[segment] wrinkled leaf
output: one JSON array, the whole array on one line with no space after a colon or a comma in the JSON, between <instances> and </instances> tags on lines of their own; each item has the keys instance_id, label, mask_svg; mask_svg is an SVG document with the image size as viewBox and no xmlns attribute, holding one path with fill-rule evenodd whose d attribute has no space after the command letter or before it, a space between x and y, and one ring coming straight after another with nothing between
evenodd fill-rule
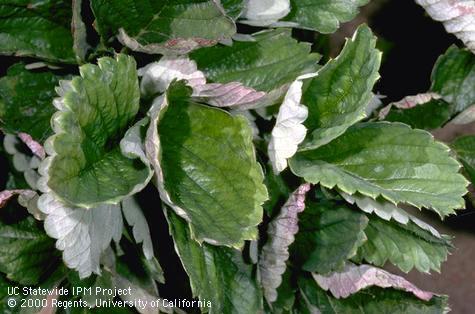
<instances>
[{"instance_id":1,"label":"wrinkled leaf","mask_svg":"<svg viewBox=\"0 0 475 314\"><path fill-rule=\"evenodd\" d=\"M56 244L57 249L63 251L63 260L67 267L74 269L79 273L80 278L85 278L89 276L93 273L100 274L100 259L101 255L109 245L112 239L119 241L121 237L122 233L123 224L120 206L116 205L101 205L97 207L88 209L71 207L64 204L51 193L46 193L41 196L38 202L39 209L47 216L44 222L44 227L47 234L51 237L57 239Z\"/></svg>"},{"instance_id":2,"label":"wrinkled leaf","mask_svg":"<svg viewBox=\"0 0 475 314\"><path fill-rule=\"evenodd\" d=\"M450 157L448 147L434 140L430 134L421 130L415 130L403 124L379 122L381 123L360 123L350 128L343 135L326 145L314 150L297 153L290 161L290 167L295 174L304 178L308 182L315 184L319 183L325 187L330 188L337 187L348 195L357 192L374 199L380 196L395 204L402 203L407 203L417 207L426 207L434 210L442 217L454 212L454 208L464 208L464 202L462 197L466 192L467 181L458 172L460 166L457 161Z\"/></svg>"},{"instance_id":3,"label":"wrinkled leaf","mask_svg":"<svg viewBox=\"0 0 475 314\"><path fill-rule=\"evenodd\" d=\"M448 251L452 246L445 236L441 238L435 236L431 233L419 227L411 221L404 225L391 221L387 221L371 216L367 227L365 231L368 241L359 248L357 260L364 260L377 266L384 266L387 260L405 272L409 272L415 267L418 271L427 273L433 270L440 272L440 265L447 259Z\"/></svg>"},{"instance_id":4,"label":"wrinkled leaf","mask_svg":"<svg viewBox=\"0 0 475 314\"><path fill-rule=\"evenodd\" d=\"M115 204L124 198L141 190L147 183L151 176L150 168L144 162L145 156L138 156L141 160L134 159L133 155L122 151L117 137L123 134L138 112L139 106L139 90L135 62L132 57L118 55L116 59L106 57L99 59L97 66L91 64L83 65L80 69L81 75L68 82L63 82L58 92L61 97L54 102L59 111L53 116L52 123L55 134L47 140L45 148L49 156L42 165L41 173L49 188L61 199L77 206L89 208L104 203Z\"/></svg>"},{"instance_id":5,"label":"wrinkled leaf","mask_svg":"<svg viewBox=\"0 0 475 314\"><path fill-rule=\"evenodd\" d=\"M431 292L421 290L413 284L401 277L390 273L382 269L367 265L355 265L351 263L348 263L343 271L339 272L334 272L327 276L316 274L312 274L315 280L321 288L332 293L335 298L346 298L360 291L369 287L375 286L383 288L392 288L412 293L413 295L422 300L427 301L431 300L434 294Z\"/></svg>"},{"instance_id":6,"label":"wrinkled leaf","mask_svg":"<svg viewBox=\"0 0 475 314\"><path fill-rule=\"evenodd\" d=\"M50 120L55 110L52 101L56 94L54 89L61 77L55 75L50 72L29 72L21 62L12 66L8 70L7 75L0 79L0 128L5 132L15 134L21 132L26 133L32 136L35 141L43 142L52 132L50 126Z\"/></svg>"},{"instance_id":7,"label":"wrinkled leaf","mask_svg":"<svg viewBox=\"0 0 475 314\"><path fill-rule=\"evenodd\" d=\"M292 254L296 256L297 260L304 270L317 272L323 274L343 268L346 261L354 256L357 252L358 247L362 245L366 240L364 230L367 225L368 220L364 214L352 210L348 208L331 203L312 203L307 203L306 209L301 215L299 225L300 232L297 234L295 243L292 248Z\"/></svg>"},{"instance_id":8,"label":"wrinkled leaf","mask_svg":"<svg viewBox=\"0 0 475 314\"><path fill-rule=\"evenodd\" d=\"M189 227L184 221L171 211L167 211L167 215L171 233L173 237L176 250L186 271L190 278L190 282L192 290L194 296L202 300L210 300L212 305L209 310L211 314L226 313L240 313L244 314L255 313L259 313L262 309L262 297L261 292L258 288L254 278L251 266L244 264L241 256L241 252L230 248L213 246L205 243L200 245L191 238Z\"/></svg>"},{"instance_id":9,"label":"wrinkled leaf","mask_svg":"<svg viewBox=\"0 0 475 314\"><path fill-rule=\"evenodd\" d=\"M52 61L71 63L75 63L75 57L73 49L73 40L71 32L71 20L72 14L71 3L65 2L61 0L27 1L21 0L0 0L0 54L14 55L19 56L33 56Z\"/></svg>"},{"instance_id":10,"label":"wrinkled leaf","mask_svg":"<svg viewBox=\"0 0 475 314\"><path fill-rule=\"evenodd\" d=\"M153 162L157 179L156 184L163 200L179 214L190 222L194 239L214 244L241 247L244 240L257 239L257 226L262 220L262 205L267 198L267 191L263 183L263 175L262 170L256 159L252 138L252 132L245 118L238 116L234 117L223 111L194 103L190 99L191 90L181 82L170 87L165 97L151 111L151 123L147 136L147 154Z\"/></svg>"},{"instance_id":11,"label":"wrinkled leaf","mask_svg":"<svg viewBox=\"0 0 475 314\"><path fill-rule=\"evenodd\" d=\"M259 268L261 281L264 291L264 295L268 302L273 303L277 298L277 289L282 282L282 276L286 269L286 263L289 257L288 247L294 242L294 238L298 231L298 214L302 212L305 208L305 196L310 188L310 184L303 184L295 191L291 195L280 211L279 215L274 218L270 223L267 230L268 236L268 240L262 249L259 261Z\"/></svg>"},{"instance_id":12,"label":"wrinkled leaf","mask_svg":"<svg viewBox=\"0 0 475 314\"><path fill-rule=\"evenodd\" d=\"M381 53L375 49L376 38L367 26L360 26L352 38L347 42L340 55L335 59L328 62L323 68L318 71L318 75L312 79L302 98L302 103L306 105L309 111L308 117L304 123L308 130L307 137L300 147L301 151L316 148L325 144L344 133L347 128L366 117L366 109L368 104L373 96L372 91L373 86L379 77L378 70L380 65Z\"/></svg>"},{"instance_id":13,"label":"wrinkled leaf","mask_svg":"<svg viewBox=\"0 0 475 314\"><path fill-rule=\"evenodd\" d=\"M183 0L178 2L141 0L111 1L104 0L91 0L93 12L96 18L96 27L104 40L114 35L118 35L119 40L125 45L133 50L149 53L172 54L178 53L183 54L200 47L212 46L221 40L229 39L237 31L233 21L224 14L219 6L215 1L201 0Z\"/></svg>"}]
</instances>

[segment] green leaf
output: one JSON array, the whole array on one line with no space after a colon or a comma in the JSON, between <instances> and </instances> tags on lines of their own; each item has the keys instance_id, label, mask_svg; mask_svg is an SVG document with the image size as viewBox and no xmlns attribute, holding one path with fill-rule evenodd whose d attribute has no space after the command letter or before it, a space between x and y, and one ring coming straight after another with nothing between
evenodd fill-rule
<instances>
[{"instance_id":1,"label":"green leaf","mask_svg":"<svg viewBox=\"0 0 475 314\"><path fill-rule=\"evenodd\" d=\"M420 300L411 294L393 289L386 289L375 287L367 289L344 299L337 299L332 296L319 287L313 279L308 276L299 278L299 284L300 292L298 298L298 304L294 313L305 314L315 313L328 314L378 314L382 313L401 314L425 314L429 313L438 314L448 313L447 296L438 296L434 297L428 302Z\"/></svg>"},{"instance_id":2,"label":"green leaf","mask_svg":"<svg viewBox=\"0 0 475 314\"><path fill-rule=\"evenodd\" d=\"M58 252L55 248L53 239L49 238L39 224L31 217L17 223L13 224L0 223L0 271L6 274L9 279L24 285L35 285L46 279L48 275L56 269L60 262Z\"/></svg>"},{"instance_id":3,"label":"green leaf","mask_svg":"<svg viewBox=\"0 0 475 314\"><path fill-rule=\"evenodd\" d=\"M365 231L368 241L359 248L357 260L364 260L377 266L384 266L387 260L405 272L408 272L414 268L421 272L427 273L432 270L440 271L440 264L446 260L449 248L452 246L446 236L441 238L435 236L429 232L420 228L411 221L404 225L391 221L386 221L370 215L369 223Z\"/></svg>"},{"instance_id":4,"label":"green leaf","mask_svg":"<svg viewBox=\"0 0 475 314\"><path fill-rule=\"evenodd\" d=\"M193 295L201 300L207 300L211 301L212 307L211 313L260 313L262 310L262 296L261 292L258 288L252 273L252 267L244 263L242 259L241 252L230 248L213 246L208 244L204 244L200 245L191 238L188 225L172 211L167 211L167 217L169 222L170 230L175 243L175 248L190 279Z\"/></svg>"},{"instance_id":5,"label":"green leaf","mask_svg":"<svg viewBox=\"0 0 475 314\"><path fill-rule=\"evenodd\" d=\"M373 96L371 92L374 84L379 77L378 71L381 59L381 53L375 49L376 38L368 27L364 25L357 30L352 39L347 42L340 55L335 59L328 62L311 81L302 98L302 103L308 107L309 111L308 117L304 124L308 130L306 139L300 146L301 151L316 148L325 144L344 133L347 128L366 117L366 107Z\"/></svg>"},{"instance_id":6,"label":"green leaf","mask_svg":"<svg viewBox=\"0 0 475 314\"><path fill-rule=\"evenodd\" d=\"M91 48L87 41L87 29L85 24L82 19L82 0L72 0L72 24L71 24L73 35L73 48L78 62L83 63L86 59L87 52Z\"/></svg>"},{"instance_id":7,"label":"green leaf","mask_svg":"<svg viewBox=\"0 0 475 314\"><path fill-rule=\"evenodd\" d=\"M386 121L395 122L401 122L409 125L413 128L432 130L440 127L450 120L453 112L453 107L442 99L433 99L426 103L418 105L414 107L405 109L401 108L391 109L385 118Z\"/></svg>"},{"instance_id":8,"label":"green leaf","mask_svg":"<svg viewBox=\"0 0 475 314\"><path fill-rule=\"evenodd\" d=\"M226 17L219 6L215 1L203 0L183 0L171 2L163 0L154 1L146 0L126 0L122 1L92 0L91 4L96 20L96 27L104 40L119 33L119 40L133 50L149 53L187 53L192 50L204 46L211 46L222 40L231 38L236 32L235 24L230 18Z\"/></svg>"},{"instance_id":9,"label":"green leaf","mask_svg":"<svg viewBox=\"0 0 475 314\"><path fill-rule=\"evenodd\" d=\"M209 82L225 83L234 82L239 82L246 86L261 91L269 92L292 82L302 73L314 72L319 58L317 54L310 53L310 43L299 43L291 37L291 31L287 29L278 29L280 30L264 31L253 35L256 41L234 42L232 46L218 46L201 49L191 54L191 58L196 61L200 70L204 72Z\"/></svg>"},{"instance_id":10,"label":"green leaf","mask_svg":"<svg viewBox=\"0 0 475 314\"><path fill-rule=\"evenodd\" d=\"M475 181L475 136L465 136L458 138L451 144L451 148L455 151L459 160L463 165L465 173L467 177L473 184Z\"/></svg>"},{"instance_id":11,"label":"green leaf","mask_svg":"<svg viewBox=\"0 0 475 314\"><path fill-rule=\"evenodd\" d=\"M21 132L29 134L37 141L42 142L52 133L50 126L50 119L55 110L52 101L56 95L55 88L61 78L49 72L29 72L21 62L12 66L8 70L7 75L0 79L0 127L4 132L15 134Z\"/></svg>"},{"instance_id":12,"label":"green leaf","mask_svg":"<svg viewBox=\"0 0 475 314\"><path fill-rule=\"evenodd\" d=\"M299 226L300 232L297 234L295 243L292 249L292 254L295 255L304 270L325 274L342 268L347 260L356 255L358 247L362 245L366 240L364 230L367 225L368 221L367 217L363 214L343 206L339 206L333 203L327 202L317 203L307 202L306 210L301 215L299 221Z\"/></svg>"},{"instance_id":13,"label":"green leaf","mask_svg":"<svg viewBox=\"0 0 475 314\"><path fill-rule=\"evenodd\" d=\"M475 55L466 49L462 49L452 46L437 60L432 73L432 83L431 90L438 93L443 96L444 100L454 105L455 112L462 111L471 105L475 104L475 75Z\"/></svg>"},{"instance_id":14,"label":"green leaf","mask_svg":"<svg viewBox=\"0 0 475 314\"><path fill-rule=\"evenodd\" d=\"M162 103L152 109L152 121L147 137L147 154L153 162L158 180L157 184L163 200L190 222L194 239L220 245L241 247L245 240L257 239L257 226L262 220L262 204L268 199L261 166L257 163L252 139L252 130L243 116L232 116L225 111L190 102L191 89L182 82L171 85Z\"/></svg>"},{"instance_id":15,"label":"green leaf","mask_svg":"<svg viewBox=\"0 0 475 314\"><path fill-rule=\"evenodd\" d=\"M56 62L75 63L75 57L73 49L73 40L71 32L71 24L72 12L71 3L65 2L61 0L29 1L19 0L0 0L0 54L14 55L19 56L32 56Z\"/></svg>"},{"instance_id":16,"label":"green leaf","mask_svg":"<svg viewBox=\"0 0 475 314\"><path fill-rule=\"evenodd\" d=\"M336 186L348 195L357 192L375 199L380 196L395 204L402 203L407 203L417 207L426 207L434 210L442 217L454 212L454 208L464 208L464 202L462 197L466 192L467 181L458 173L460 166L457 161L450 157L448 147L441 143L434 141L433 137L425 131L412 129L404 124L382 122L378 123L360 123L350 128L343 135L326 145L315 150L300 152L290 160L290 166L294 174L303 177L308 182L315 184L319 183L325 187L332 188Z\"/></svg>"},{"instance_id":17,"label":"green leaf","mask_svg":"<svg viewBox=\"0 0 475 314\"><path fill-rule=\"evenodd\" d=\"M51 121L56 134L49 138L45 148L50 156L43 164L41 172L45 177L48 187L61 199L76 206L89 208L104 203L115 204L126 197L137 192L143 188L151 177L151 171L148 165L143 163L144 156L135 156L140 159L133 159L128 152L122 152L118 141L133 120L139 109L139 89L135 62L131 56L119 55L114 59L105 57L98 60L98 66L90 64L80 67L81 76L75 78L70 82L64 82L59 90L60 98L55 104L59 110Z\"/></svg>"},{"instance_id":18,"label":"green leaf","mask_svg":"<svg viewBox=\"0 0 475 314\"><path fill-rule=\"evenodd\" d=\"M240 15L245 6L245 1L243 0L221 0L221 4L225 10L228 16L229 16L234 19L237 19Z\"/></svg>"},{"instance_id":19,"label":"green leaf","mask_svg":"<svg viewBox=\"0 0 475 314\"><path fill-rule=\"evenodd\" d=\"M358 8L368 3L370 0L291 0L291 12L282 20L285 21L296 23L298 27L317 31L321 33L332 33L337 30L342 22L347 22L353 19L359 11Z\"/></svg>"}]
</instances>

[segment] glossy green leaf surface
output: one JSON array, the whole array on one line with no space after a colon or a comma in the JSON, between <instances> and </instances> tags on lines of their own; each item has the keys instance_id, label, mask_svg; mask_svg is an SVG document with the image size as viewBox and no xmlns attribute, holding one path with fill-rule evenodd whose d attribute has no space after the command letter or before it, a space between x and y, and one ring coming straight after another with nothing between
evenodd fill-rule
<instances>
[{"instance_id":1,"label":"glossy green leaf surface","mask_svg":"<svg viewBox=\"0 0 475 314\"><path fill-rule=\"evenodd\" d=\"M152 1L148 0L128 0L122 1L92 0L91 4L97 22L96 27L103 38L107 39L113 35L119 34L119 40L131 49L149 53L185 53L202 46L211 46L221 40L228 39L236 32L234 22L222 12L217 2L206 0L183 0L170 2L163 0Z\"/></svg>"},{"instance_id":2,"label":"glossy green leaf surface","mask_svg":"<svg viewBox=\"0 0 475 314\"><path fill-rule=\"evenodd\" d=\"M189 277L192 290L194 296L202 300L210 300L212 304L211 313L240 313L244 314L253 313L259 313L262 309L262 293L258 288L255 280L252 274L252 266L246 265L242 259L241 252L230 248L213 246L214 245L204 244L200 245L191 238L189 227L185 221L169 210L167 213L170 229L175 244L175 248Z\"/></svg>"},{"instance_id":3,"label":"glossy green leaf surface","mask_svg":"<svg viewBox=\"0 0 475 314\"><path fill-rule=\"evenodd\" d=\"M33 56L51 61L71 63L75 63L75 57L73 49L73 38L71 32L71 28L72 8L70 3L59 0L32 1L16 0L0 0L0 54L14 55L19 56Z\"/></svg>"},{"instance_id":4,"label":"glossy green leaf surface","mask_svg":"<svg viewBox=\"0 0 475 314\"><path fill-rule=\"evenodd\" d=\"M306 139L300 146L300 150L306 150L316 148L325 144L344 133L346 129L366 116L366 107L373 96L371 92L374 84L379 77L378 71L381 57L381 53L375 49L376 38L367 26L360 26L352 39L347 42L340 55L335 59L330 61L319 71L317 76L312 79L302 97L302 103L308 107L308 117L304 124L308 130Z\"/></svg>"},{"instance_id":5,"label":"glossy green leaf surface","mask_svg":"<svg viewBox=\"0 0 475 314\"><path fill-rule=\"evenodd\" d=\"M203 71L209 82L226 83L235 81L260 91L269 92L293 81L302 73L313 72L319 59L319 55L310 53L310 44L304 43L299 43L291 37L291 32L287 29L278 29L280 30L264 31L253 35L256 41L234 42L232 46L218 46L201 49L191 54L191 58L197 62L199 70Z\"/></svg>"},{"instance_id":6,"label":"glossy green leaf surface","mask_svg":"<svg viewBox=\"0 0 475 314\"><path fill-rule=\"evenodd\" d=\"M425 131L414 130L402 123L360 123L347 130L343 135L326 145L314 150L297 153L290 161L290 166L294 174L302 177L308 182L319 183L328 188L337 187L346 193L351 194L358 192L374 199L380 196L394 203L407 203L415 206L433 209L442 217L452 213L455 209L464 207L464 202L462 197L466 192L467 181L458 173L460 166L458 162L450 156L448 147L434 140L430 134Z\"/></svg>"},{"instance_id":7,"label":"glossy green leaf surface","mask_svg":"<svg viewBox=\"0 0 475 314\"><path fill-rule=\"evenodd\" d=\"M43 165L48 187L59 197L69 203L82 207L91 207L103 203L115 203L143 188L150 177L150 168L139 160L124 156L119 145L120 137L131 123L138 111L139 105L139 91L135 61L130 56L118 55L116 59L106 57L99 59L98 66L90 64L80 67L81 76L76 77L70 82L63 83L59 92L62 97L55 103L59 110L52 119L55 135L49 138L46 146L47 152L50 156Z\"/></svg>"}]
</instances>

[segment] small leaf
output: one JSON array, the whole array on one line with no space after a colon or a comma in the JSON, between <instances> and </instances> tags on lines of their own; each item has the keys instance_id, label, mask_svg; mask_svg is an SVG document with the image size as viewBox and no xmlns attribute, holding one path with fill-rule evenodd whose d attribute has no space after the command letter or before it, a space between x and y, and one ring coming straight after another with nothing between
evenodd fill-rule
<instances>
[{"instance_id":1,"label":"small leaf","mask_svg":"<svg viewBox=\"0 0 475 314\"><path fill-rule=\"evenodd\" d=\"M431 0L416 0L417 3L425 8L426 12L435 20L443 23L447 32L452 33L465 43L465 44L471 51L475 53L475 30L472 26L475 19L475 4L473 1L457 0L441 0L437 1Z\"/></svg>"},{"instance_id":2,"label":"small leaf","mask_svg":"<svg viewBox=\"0 0 475 314\"><path fill-rule=\"evenodd\" d=\"M35 2L14 0L15 1L0 1L0 54L23 56L32 56L55 62L75 63L75 58L73 48L73 39L70 31L72 14L71 3L57 0L33 1Z\"/></svg>"},{"instance_id":3,"label":"small leaf","mask_svg":"<svg viewBox=\"0 0 475 314\"><path fill-rule=\"evenodd\" d=\"M467 181L458 172L460 166L457 161L450 157L448 147L434 140L430 134L424 131L412 129L405 125L398 123L381 123L360 123L350 128L343 135L324 146L314 150L297 153L290 161L290 166L294 174L305 178L307 182L315 184L319 183L325 187L332 188L337 187L344 192L351 195L357 192L374 199L380 196L394 204L405 203L418 207L424 207L432 209L442 217L454 212L454 208L464 208L464 202L462 197L466 192Z\"/></svg>"},{"instance_id":4,"label":"small leaf","mask_svg":"<svg viewBox=\"0 0 475 314\"><path fill-rule=\"evenodd\" d=\"M475 136L464 136L456 139L451 145L451 147L456 153L458 158L463 165L465 173L468 179L474 184L475 182Z\"/></svg>"},{"instance_id":5,"label":"small leaf","mask_svg":"<svg viewBox=\"0 0 475 314\"><path fill-rule=\"evenodd\" d=\"M263 183L263 175L262 170L256 159L252 138L252 132L245 118L238 116L234 117L223 111L194 103L190 99L191 89L180 82L171 86L161 103L157 103L150 111L151 121L146 140L147 154L155 167L156 183L162 199L180 215L190 222L194 239L214 244L241 247L244 240L257 239L257 226L262 220L262 205L267 198L267 191Z\"/></svg>"},{"instance_id":6,"label":"small leaf","mask_svg":"<svg viewBox=\"0 0 475 314\"><path fill-rule=\"evenodd\" d=\"M297 234L295 243L292 248L292 253L304 270L317 272L323 274L343 268L346 261L356 255L358 248L367 240L364 231L367 225L369 219L363 214L352 210L343 206L339 206L333 203L307 203L306 209L300 218L299 226L300 232Z\"/></svg>"},{"instance_id":7,"label":"small leaf","mask_svg":"<svg viewBox=\"0 0 475 314\"><path fill-rule=\"evenodd\" d=\"M280 19L286 16L290 11L290 0L249 0L246 5L246 9L243 14L244 20L240 22L254 26L268 26L275 23Z\"/></svg>"},{"instance_id":8,"label":"small leaf","mask_svg":"<svg viewBox=\"0 0 475 314\"><path fill-rule=\"evenodd\" d=\"M373 216L371 216L365 232L368 240L358 251L358 261L363 259L368 262L381 267L388 261L399 268L403 271L408 272L415 268L419 271L427 273L432 270L440 271L440 264L446 260L451 243L444 237L437 237L428 231L422 229L410 221L404 225L390 221L386 221Z\"/></svg>"},{"instance_id":9,"label":"small leaf","mask_svg":"<svg viewBox=\"0 0 475 314\"><path fill-rule=\"evenodd\" d=\"M290 0L292 10L283 20L291 23L292 27L298 27L317 31L321 33L332 33L337 30L342 22L347 22L353 19L359 11L358 8L368 3L369 0L294 0Z\"/></svg>"},{"instance_id":10,"label":"small leaf","mask_svg":"<svg viewBox=\"0 0 475 314\"><path fill-rule=\"evenodd\" d=\"M441 314L445 314L450 310L448 306L446 296L435 296L428 302L421 300L409 293L392 289L384 289L377 287L368 288L345 299L337 299L318 287L317 283L312 278L306 277L301 277L298 282L300 291L296 308L298 313L319 313L323 314L354 313L377 314L383 313L400 314L424 314L428 313Z\"/></svg>"},{"instance_id":11,"label":"small leaf","mask_svg":"<svg viewBox=\"0 0 475 314\"><path fill-rule=\"evenodd\" d=\"M123 214L128 224L133 227L133 235L135 239L136 243L142 243L144 255L148 260L152 259L154 255L153 250L153 246L149 228L147 221L139 205L134 197L130 197L123 200L121 204Z\"/></svg>"},{"instance_id":12,"label":"small leaf","mask_svg":"<svg viewBox=\"0 0 475 314\"><path fill-rule=\"evenodd\" d=\"M87 29L85 24L82 19L82 0L73 0L72 3L72 24L71 24L73 36L73 48L78 62L81 63L85 61L88 50L91 48L87 41Z\"/></svg>"},{"instance_id":13,"label":"small leaf","mask_svg":"<svg viewBox=\"0 0 475 314\"><path fill-rule=\"evenodd\" d=\"M268 147L268 154L274 171L277 175L287 167L287 159L292 157L297 151L298 146L305 138L307 130L303 123L308 118L308 108L304 105L300 103L302 95L303 80L313 77L317 74L306 74L298 77L290 86L286 94L283 102L279 109L275 125L272 131L272 135Z\"/></svg>"},{"instance_id":14,"label":"small leaf","mask_svg":"<svg viewBox=\"0 0 475 314\"><path fill-rule=\"evenodd\" d=\"M172 54L185 54L194 49L213 45L222 40L229 39L236 31L236 27L233 21L226 16L223 11L215 1L199 0L183 0L179 2L170 2L162 0L155 1L141 0L130 0L117 2L105 0L92 0L91 4L96 20L96 26L103 39L107 40L113 35L119 35L119 40L125 45L133 50L149 53Z\"/></svg>"},{"instance_id":15,"label":"small leaf","mask_svg":"<svg viewBox=\"0 0 475 314\"><path fill-rule=\"evenodd\" d=\"M97 207L88 209L73 207L64 204L49 192L41 196L38 202L39 209L47 216L44 223L44 227L47 234L51 237L57 239L56 244L57 249L63 251L63 259L67 267L74 269L79 272L80 278L85 278L89 276L93 273L100 274L100 259L101 255L108 247L112 239L119 241L121 237L123 225L122 217L119 205L101 205Z\"/></svg>"},{"instance_id":16,"label":"small leaf","mask_svg":"<svg viewBox=\"0 0 475 314\"><path fill-rule=\"evenodd\" d=\"M264 297L271 303L277 300L277 289L282 282L282 276L286 269L286 262L289 257L288 247L294 242L294 237L298 230L298 214L302 212L305 208L305 195L310 189L310 184L303 184L297 190L292 193L287 201L282 208L278 216L273 219L270 223L267 231L268 235L268 239L262 250L259 261L259 266L261 281L264 291Z\"/></svg>"},{"instance_id":17,"label":"small leaf","mask_svg":"<svg viewBox=\"0 0 475 314\"><path fill-rule=\"evenodd\" d=\"M4 132L15 134L22 132L30 135L35 140L41 143L52 133L50 122L51 117L55 111L52 102L56 94L55 87L61 78L49 72L29 72L21 62L12 66L8 70L7 75L0 79L0 127Z\"/></svg>"},{"instance_id":18,"label":"small leaf","mask_svg":"<svg viewBox=\"0 0 475 314\"><path fill-rule=\"evenodd\" d=\"M431 90L441 95L443 99L454 106L454 113L462 111L470 106L475 104L475 90L473 87L475 84L475 55L466 49L460 49L455 46L451 46L437 61L434 67L431 78L432 82ZM475 4L474 6L474 15L475 13Z\"/></svg>"},{"instance_id":19,"label":"small leaf","mask_svg":"<svg viewBox=\"0 0 475 314\"><path fill-rule=\"evenodd\" d=\"M301 145L300 150L313 149L328 143L345 132L347 128L366 117L366 109L368 104L373 96L372 91L373 86L379 77L378 70L380 65L381 53L375 49L376 38L368 27L364 25L359 27L352 39L347 42L340 55L335 59L328 62L323 68L318 71L318 75L312 79L302 98L302 103L308 107L309 112L308 117L304 123L308 130L307 138Z\"/></svg>"},{"instance_id":20,"label":"small leaf","mask_svg":"<svg viewBox=\"0 0 475 314\"><path fill-rule=\"evenodd\" d=\"M55 134L47 140L45 148L49 156L43 163L40 171L49 188L62 200L80 207L91 208L103 203L116 204L122 199L139 191L146 185L152 174L148 165L142 162L146 160L144 156L137 156L121 151L118 140L135 117L139 108L139 90L135 62L131 56L119 55L114 59L107 57L99 59L98 66L90 64L84 65L80 68L81 76L75 78L70 82L63 82L57 93L62 97L55 101L55 105L59 110L51 120Z\"/></svg>"},{"instance_id":21,"label":"small leaf","mask_svg":"<svg viewBox=\"0 0 475 314\"><path fill-rule=\"evenodd\" d=\"M234 42L232 46L217 46L209 48L204 48L192 53L190 57L197 62L199 69L204 72L210 83L223 83L238 82L257 91L271 92L291 83L301 74L315 71L319 58L317 54L310 53L310 44L304 43L299 43L291 37L291 31L286 29L266 31L254 34L255 41Z\"/></svg>"},{"instance_id":22,"label":"small leaf","mask_svg":"<svg viewBox=\"0 0 475 314\"><path fill-rule=\"evenodd\" d=\"M348 263L343 271L339 272L334 272L327 276L323 276L318 274L312 274L315 280L321 288L332 293L335 298L346 298L362 290L372 286L375 286L383 288L392 288L412 293L413 295L422 300L427 301L431 300L434 294L431 292L421 290L411 283L399 276L390 273L382 269L367 265L355 265L351 263Z\"/></svg>"}]
</instances>

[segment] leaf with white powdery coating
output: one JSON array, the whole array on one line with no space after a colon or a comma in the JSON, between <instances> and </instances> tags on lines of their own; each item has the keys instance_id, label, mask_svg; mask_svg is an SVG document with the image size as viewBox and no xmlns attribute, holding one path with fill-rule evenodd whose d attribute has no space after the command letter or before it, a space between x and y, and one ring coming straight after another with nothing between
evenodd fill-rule
<instances>
[{"instance_id":1,"label":"leaf with white powdery coating","mask_svg":"<svg viewBox=\"0 0 475 314\"><path fill-rule=\"evenodd\" d=\"M59 111L52 117L52 123L55 134L46 141L45 148L49 156L42 165L40 171L49 188L61 199L76 206L90 208L104 203L116 204L126 197L139 191L146 185L152 174L148 165L144 163L145 157L121 151L119 144L120 137L135 117L139 108L139 91L135 61L129 56L119 55L114 59L105 57L98 60L98 66L90 64L80 67L81 76L75 78L70 82L63 82L58 90L61 97L54 102Z\"/></svg>"},{"instance_id":2,"label":"leaf with white powdery coating","mask_svg":"<svg viewBox=\"0 0 475 314\"><path fill-rule=\"evenodd\" d=\"M295 23L295 27L313 30L323 33L332 33L337 30L342 22L347 22L353 19L357 15L359 11L358 9L369 2L369 0L291 0L291 12L281 21L292 23L291 26L294 27L293 23Z\"/></svg>"},{"instance_id":3,"label":"leaf with white powdery coating","mask_svg":"<svg viewBox=\"0 0 475 314\"><path fill-rule=\"evenodd\" d=\"M366 108L372 97L372 88L379 76L378 71L381 59L381 53L375 48L376 38L367 26L363 25L358 28L352 39L348 41L339 56L335 59L328 62L323 68L318 71L318 75L310 81L309 85L302 97L302 103L308 107L308 117L304 123L308 130L307 137L300 146L298 150L307 150L316 148L325 144L344 133L347 128L366 117Z\"/></svg>"},{"instance_id":4,"label":"leaf with white powdery coating","mask_svg":"<svg viewBox=\"0 0 475 314\"><path fill-rule=\"evenodd\" d=\"M310 188L310 184L303 184L297 190L292 193L287 201L282 208L278 216L273 219L270 223L267 230L268 236L268 240L262 249L259 261L259 266L261 281L266 299L270 302L276 301L277 297L277 289L282 282L282 276L286 269L286 263L289 257L288 247L294 242L294 238L298 231L298 214L305 209L305 196Z\"/></svg>"},{"instance_id":5,"label":"leaf with white powdery coating","mask_svg":"<svg viewBox=\"0 0 475 314\"><path fill-rule=\"evenodd\" d=\"M299 43L291 37L291 32L288 28L278 30L265 31L254 34L255 41L241 42L237 41L231 46L218 46L201 49L191 54L190 58L196 61L199 69L205 73L207 79L212 83L220 83L239 82L258 91L270 92L294 81L299 75L315 71L320 56L310 52L310 43Z\"/></svg>"},{"instance_id":6,"label":"leaf with white powdery coating","mask_svg":"<svg viewBox=\"0 0 475 314\"><path fill-rule=\"evenodd\" d=\"M73 207L66 205L59 200L51 193L46 193L39 198L38 205L39 209L46 215L44 226L46 233L51 237L57 239L56 244L57 249L63 251L63 259L67 267L77 270L81 279L89 276L93 273L100 274L100 258L102 254L110 244L111 240L119 241L122 235L123 223L120 207L119 205L101 205L97 207L88 209Z\"/></svg>"},{"instance_id":7,"label":"leaf with white powdery coating","mask_svg":"<svg viewBox=\"0 0 475 314\"><path fill-rule=\"evenodd\" d=\"M328 188L337 187L344 192L351 195L357 192L374 199L380 196L395 204L406 203L418 207L432 209L442 217L454 213L454 209L463 208L464 204L463 195L467 192L466 187L468 182L458 172L461 165L449 155L449 148L443 144L435 141L431 135L425 131L412 129L404 124L380 122L381 123L360 123L348 129L343 135L326 145L314 150L297 153L290 161L290 166L294 174L304 178L308 182L315 184L319 183Z\"/></svg>"},{"instance_id":8,"label":"leaf with white powdery coating","mask_svg":"<svg viewBox=\"0 0 475 314\"><path fill-rule=\"evenodd\" d=\"M215 1L205 0L182 0L173 2L162 0L126 0L120 1L92 0L91 4L96 20L96 27L102 38L106 40L117 34L120 41L133 50L148 53L173 54L185 54L194 49L214 45L222 40L229 39L236 33L236 27L233 21L225 15L222 9Z\"/></svg>"},{"instance_id":9,"label":"leaf with white powdery coating","mask_svg":"<svg viewBox=\"0 0 475 314\"><path fill-rule=\"evenodd\" d=\"M157 179L156 184L162 199L180 215L190 222L193 238L213 244L242 247L244 240L257 239L257 226L262 220L262 204L268 198L261 167L257 162L252 141L252 132L245 118L239 116L233 117L224 111L194 103L190 100L191 90L182 81L171 85L161 103L157 103L151 110L152 117L146 140L147 154L154 166Z\"/></svg>"},{"instance_id":10,"label":"leaf with white powdery coating","mask_svg":"<svg viewBox=\"0 0 475 314\"><path fill-rule=\"evenodd\" d=\"M419 227L411 221L404 225L391 221L386 221L370 215L369 223L365 231L368 240L359 249L358 254L355 260L365 260L370 263L382 267L388 261L399 268L404 272L408 272L415 268L421 272L429 273L432 269L440 273L440 264L446 260L449 250L452 246L446 236L438 237L429 232Z\"/></svg>"},{"instance_id":11,"label":"leaf with white powdery coating","mask_svg":"<svg viewBox=\"0 0 475 314\"><path fill-rule=\"evenodd\" d=\"M240 313L245 314L262 312L262 295L252 273L252 266L245 264L241 256L241 252L231 248L214 246L205 243L200 245L191 238L188 224L169 209L166 214L177 253L189 277L193 295L202 300L211 300L212 306L209 310L211 314L230 313Z\"/></svg>"}]
</instances>

